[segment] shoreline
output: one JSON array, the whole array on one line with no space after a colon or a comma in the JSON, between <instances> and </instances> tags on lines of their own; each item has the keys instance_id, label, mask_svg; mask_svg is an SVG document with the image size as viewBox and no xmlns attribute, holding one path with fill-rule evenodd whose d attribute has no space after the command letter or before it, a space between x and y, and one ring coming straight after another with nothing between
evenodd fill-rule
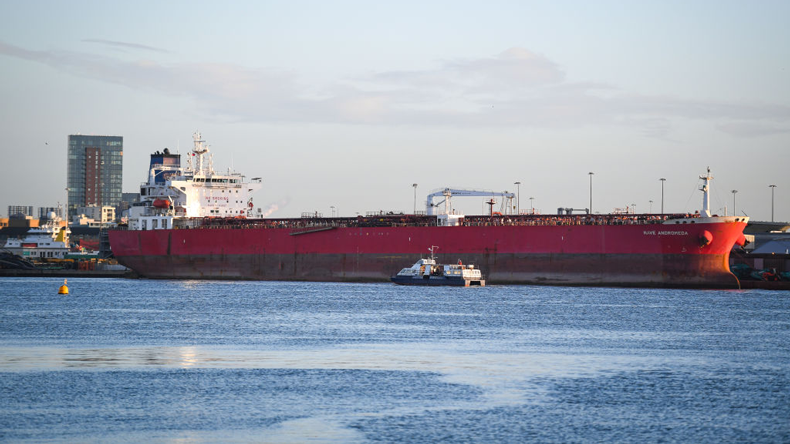
<instances>
[{"instance_id":1,"label":"shoreline","mask_svg":"<svg viewBox=\"0 0 790 444\"><path fill-rule=\"evenodd\" d=\"M75 278L87 277L88 278L127 278L131 279L138 278L138 274L131 270L118 271L114 270L79 270L57 269L0 269L0 277L52 277Z\"/></svg>"}]
</instances>

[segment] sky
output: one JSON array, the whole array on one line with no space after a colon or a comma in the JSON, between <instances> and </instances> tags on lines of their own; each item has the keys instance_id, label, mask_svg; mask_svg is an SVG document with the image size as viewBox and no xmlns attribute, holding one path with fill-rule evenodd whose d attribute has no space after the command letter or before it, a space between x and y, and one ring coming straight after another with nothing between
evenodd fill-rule
<instances>
[{"instance_id":1,"label":"sky","mask_svg":"<svg viewBox=\"0 0 790 444\"><path fill-rule=\"evenodd\" d=\"M745 215L758 220L790 221L790 8L788 0L719 1L377 1L24 1L0 0L0 188L0 216L6 216L8 205L54 206L65 202L67 138L69 134L115 135L124 137L124 192L139 192L151 153L166 147L183 154L190 150L193 132L200 131L214 154L214 167L264 179L253 201L273 217L298 217L305 212L351 216L368 212L424 210L425 195L445 187L517 193L517 207L553 215L559 207L588 208L592 189L593 211L603 213L630 206L639 213L660 211L663 197L664 212L692 212L702 207L699 176L712 169L711 212ZM454 198L457 211L475 215L487 210L482 197Z\"/></svg>"}]
</instances>

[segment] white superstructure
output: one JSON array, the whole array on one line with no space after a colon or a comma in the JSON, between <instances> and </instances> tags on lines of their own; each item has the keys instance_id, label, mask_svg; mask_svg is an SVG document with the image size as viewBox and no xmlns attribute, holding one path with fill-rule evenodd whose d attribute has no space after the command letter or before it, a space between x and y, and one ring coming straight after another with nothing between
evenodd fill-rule
<instances>
[{"instance_id":1,"label":"white superstructure","mask_svg":"<svg viewBox=\"0 0 790 444\"><path fill-rule=\"evenodd\" d=\"M213 168L213 160L207 145L199 133L193 135L194 147L187 155L187 165L183 168L180 163L180 155L173 155L166 151L152 155L147 182L141 184L141 202L129 209L128 228L134 230L172 229L176 219L211 218L246 218L252 216L252 193L262 186L260 178L255 178L250 182L245 182L244 176L236 172L218 173Z\"/></svg>"},{"instance_id":2,"label":"white superstructure","mask_svg":"<svg viewBox=\"0 0 790 444\"><path fill-rule=\"evenodd\" d=\"M50 258L63 259L69 251L69 239L70 231L68 227L60 224L61 219L51 212L49 219L45 225L30 229L22 239L7 239L4 249L12 253L27 259L39 259Z\"/></svg>"}]
</instances>

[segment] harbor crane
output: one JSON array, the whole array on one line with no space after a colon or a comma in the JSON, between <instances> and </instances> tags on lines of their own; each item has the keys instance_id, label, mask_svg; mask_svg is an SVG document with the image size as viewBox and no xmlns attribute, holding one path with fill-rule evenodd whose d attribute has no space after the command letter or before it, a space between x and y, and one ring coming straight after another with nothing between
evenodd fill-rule
<instances>
[{"instance_id":1,"label":"harbor crane","mask_svg":"<svg viewBox=\"0 0 790 444\"><path fill-rule=\"evenodd\" d=\"M429 194L426 201L426 209L427 215L435 215L435 210L439 205L444 204L444 214L449 214L451 210L451 199L453 196L462 197L489 197L493 198L486 203L492 206L492 212L495 201L493 197L502 197L511 201L515 198L515 194L506 191L502 192L471 190L445 188L444 190L439 191ZM433 201L440 197L444 197L444 199L436 203Z\"/></svg>"}]
</instances>

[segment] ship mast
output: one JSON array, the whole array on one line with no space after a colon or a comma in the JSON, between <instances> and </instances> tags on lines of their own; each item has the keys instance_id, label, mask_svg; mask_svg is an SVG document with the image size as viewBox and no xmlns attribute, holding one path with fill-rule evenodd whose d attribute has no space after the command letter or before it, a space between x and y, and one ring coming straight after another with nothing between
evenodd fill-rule
<instances>
[{"instance_id":1,"label":"ship mast","mask_svg":"<svg viewBox=\"0 0 790 444\"><path fill-rule=\"evenodd\" d=\"M711 217L710 208L710 202L709 198L710 186L710 182L713 178L710 173L710 167L707 168L707 173L705 176L701 175L698 177L704 181L702 186L699 190L703 191L703 195L702 216L707 217Z\"/></svg>"},{"instance_id":2,"label":"ship mast","mask_svg":"<svg viewBox=\"0 0 790 444\"><path fill-rule=\"evenodd\" d=\"M209 176L213 174L213 166L210 158L207 167L204 163L203 155L209 152L208 147L202 139L200 132L194 132L193 137L194 144L193 151L193 155L196 156L194 169L197 175Z\"/></svg>"}]
</instances>

